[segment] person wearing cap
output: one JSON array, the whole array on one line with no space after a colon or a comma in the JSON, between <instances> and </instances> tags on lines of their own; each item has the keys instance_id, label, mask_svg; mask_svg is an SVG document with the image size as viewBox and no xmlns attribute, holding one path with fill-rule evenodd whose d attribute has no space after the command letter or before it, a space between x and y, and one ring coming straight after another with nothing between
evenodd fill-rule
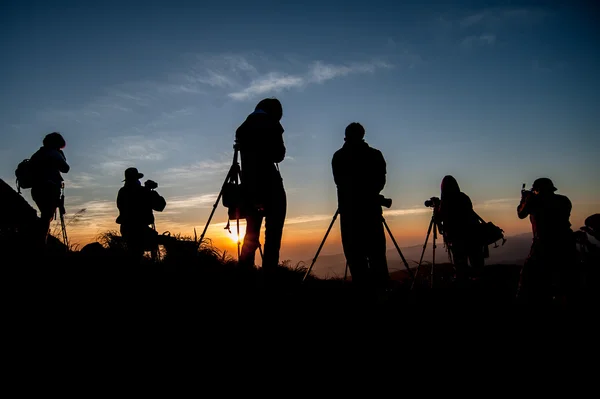
<instances>
[{"instance_id":1,"label":"person wearing cap","mask_svg":"<svg viewBox=\"0 0 600 399\"><path fill-rule=\"evenodd\" d=\"M518 298L526 303L543 305L553 303L564 303L569 288L572 271L577 255L575 237L571 227L570 218L572 204L568 197L555 193L557 189L550 178L539 178L534 181L531 190L522 190L522 197L517 209L518 218L525 219L528 215L532 226L533 238L529 254L521 271Z\"/></svg>"},{"instance_id":2,"label":"person wearing cap","mask_svg":"<svg viewBox=\"0 0 600 399\"><path fill-rule=\"evenodd\" d=\"M120 224L120 231L129 251L134 257L138 259L142 257L145 250L155 251L158 244L158 234L153 227L155 219L153 211L163 211L166 205L165 199L155 191L157 184L151 180L147 180L143 186L139 180L145 176L136 169L138 168L130 167L125 170L124 175L124 185L119 190L116 201L119 212L116 223Z\"/></svg>"},{"instance_id":3,"label":"person wearing cap","mask_svg":"<svg viewBox=\"0 0 600 399\"><path fill-rule=\"evenodd\" d=\"M31 191L31 195L40 212L40 222L41 224L39 238L36 238L36 246L40 248L45 248L51 223L60 204L61 190L64 179L60 173L69 173L70 167L66 160L63 149L66 145L66 141L60 133L53 132L46 135L43 140L43 146L38 149L31 157L31 162L35 165L36 177L33 183Z\"/></svg>"},{"instance_id":4,"label":"person wearing cap","mask_svg":"<svg viewBox=\"0 0 600 399\"><path fill-rule=\"evenodd\" d=\"M385 290L389 282L389 274L386 256L386 241L382 217L382 207L380 194L386 183L386 163L381 151L371 147L364 141L365 129L361 124L355 122L349 124L345 129L344 145L332 156L332 171L337 190L338 206L340 217L341 236L343 249L354 285L365 292L375 292Z\"/></svg>"}]
</instances>

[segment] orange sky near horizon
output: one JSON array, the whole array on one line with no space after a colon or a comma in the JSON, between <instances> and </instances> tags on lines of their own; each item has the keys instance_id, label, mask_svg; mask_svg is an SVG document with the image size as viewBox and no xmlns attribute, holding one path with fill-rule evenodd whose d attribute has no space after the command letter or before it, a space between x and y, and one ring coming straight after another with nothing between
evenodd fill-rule
<instances>
[{"instance_id":1,"label":"orange sky near horizon","mask_svg":"<svg viewBox=\"0 0 600 399\"><path fill-rule=\"evenodd\" d=\"M333 218L333 211L331 215L311 215L303 217L289 218L284 228L280 260L290 260L292 264L302 261L312 260ZM384 216L389 227L399 246L403 247L423 244L431 218L431 208L424 207L398 210L390 209L384 210ZM474 204L475 209L483 219L491 221L504 229L507 237L532 231L529 219L521 220L516 216L517 197L513 200L508 200L492 204ZM76 244L78 249L89 243L97 240L98 234L111 230L118 231L119 227L111 216L98 216L90 226L89 219L81 218L89 223L70 222L67 217L67 228L70 244ZM236 222L231 220L231 233L224 229L226 222L226 210L222 207L218 207L205 235L220 252L224 252L237 259ZM163 221L166 216L156 211L156 226L159 233L167 231L174 235L178 234L194 238L194 228L199 239L205 226ZM574 203L571 218L572 228L576 230L583 225L585 218L599 210L599 203ZM343 253L341 242L338 217L329 234L320 255ZM245 221L240 221L240 231L242 238L245 231ZM394 245L386 232L388 249L394 249ZM54 221L52 228L60 233L58 221ZM261 243L264 243L264 223L261 235ZM256 260L257 264L261 263L260 256L257 251Z\"/></svg>"}]
</instances>

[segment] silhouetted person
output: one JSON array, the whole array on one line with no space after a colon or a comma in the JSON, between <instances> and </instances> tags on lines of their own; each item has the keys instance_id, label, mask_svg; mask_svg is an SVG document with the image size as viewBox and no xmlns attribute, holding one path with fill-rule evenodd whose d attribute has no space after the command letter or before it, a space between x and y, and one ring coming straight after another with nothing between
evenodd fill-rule
<instances>
[{"instance_id":1,"label":"silhouetted person","mask_svg":"<svg viewBox=\"0 0 600 399\"><path fill-rule=\"evenodd\" d=\"M555 194L556 189L552 181L547 178L540 178L535 180L531 190L522 190L522 197L517 209L518 218L523 219L529 216L532 225L533 239L529 255L522 269L518 298L526 303L540 305L549 304L554 300L563 301L568 291L576 255L576 244L570 221L570 215L572 207L571 201L564 195Z\"/></svg>"},{"instance_id":2,"label":"silhouetted person","mask_svg":"<svg viewBox=\"0 0 600 399\"><path fill-rule=\"evenodd\" d=\"M137 259L141 258L146 250L155 252L159 243L158 240L158 234L154 228L154 216L153 211L162 211L166 205L166 200L155 191L158 185L153 180L147 180L143 186L140 180L144 175L135 168L132 167L125 170L125 174L124 185L119 190L117 197L117 205L119 212L116 223L120 224L120 231L123 238L131 255Z\"/></svg>"},{"instance_id":3,"label":"silhouetted person","mask_svg":"<svg viewBox=\"0 0 600 399\"><path fill-rule=\"evenodd\" d=\"M584 227L581 229L586 232L596 239L600 241L600 213L596 213L586 218L584 222Z\"/></svg>"},{"instance_id":4,"label":"silhouetted person","mask_svg":"<svg viewBox=\"0 0 600 399\"><path fill-rule=\"evenodd\" d=\"M384 289L389 281L389 275L386 256L386 242L382 216L382 206L380 193L386 183L386 163L382 153L378 150L369 146L364 140L365 130L360 123L350 123L345 130L344 145L334 153L332 160L332 168L334 180L337 187L338 207L340 218L341 236L344 253L351 273L353 283L362 289Z\"/></svg>"},{"instance_id":5,"label":"silhouetted person","mask_svg":"<svg viewBox=\"0 0 600 399\"><path fill-rule=\"evenodd\" d=\"M260 231L263 219L265 219L265 232L264 249L262 266L264 270L271 270L279 264L280 247L287 207L287 200L282 178L277 164L283 161L286 153L283 137L284 129L280 122L283 113L281 103L275 98L262 99L256 106L255 109L236 130L236 145L240 152L241 162L241 171L240 176L244 200L247 207L246 212L247 225L240 256L239 265L247 267L254 267L256 250L259 246Z\"/></svg>"},{"instance_id":6,"label":"silhouetted person","mask_svg":"<svg viewBox=\"0 0 600 399\"><path fill-rule=\"evenodd\" d=\"M452 175L447 175L441 181L441 198L435 215L440 227L440 231L444 236L445 241L451 252L453 261L456 271L457 280L463 280L470 275L477 276L480 272L484 265L485 248L481 243L478 236L480 221L473 209L472 203L468 195L461 191L456 179Z\"/></svg>"},{"instance_id":7,"label":"silhouetted person","mask_svg":"<svg viewBox=\"0 0 600 399\"><path fill-rule=\"evenodd\" d=\"M60 204L61 191L64 179L60 173L68 173L70 169L65 156L62 150L67 144L61 134L56 131L46 135L43 141L43 146L31 156L30 160L35 166L35 176L31 191L32 198L36 204L40 212L40 222L41 220L40 232L36 240L36 246L42 250L46 245L51 223Z\"/></svg>"}]
</instances>

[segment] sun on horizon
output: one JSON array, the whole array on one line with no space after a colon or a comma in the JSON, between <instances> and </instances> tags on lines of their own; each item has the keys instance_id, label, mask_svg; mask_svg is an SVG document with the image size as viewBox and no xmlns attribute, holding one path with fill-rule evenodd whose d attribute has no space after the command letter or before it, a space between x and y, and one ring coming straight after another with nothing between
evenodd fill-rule
<instances>
[{"instance_id":1,"label":"sun on horizon","mask_svg":"<svg viewBox=\"0 0 600 399\"><path fill-rule=\"evenodd\" d=\"M245 236L245 226L240 225L239 234L239 236L237 232L237 227L232 225L231 229L231 233L227 232L226 234L230 239L232 243L237 244L238 240L242 244Z\"/></svg>"}]
</instances>

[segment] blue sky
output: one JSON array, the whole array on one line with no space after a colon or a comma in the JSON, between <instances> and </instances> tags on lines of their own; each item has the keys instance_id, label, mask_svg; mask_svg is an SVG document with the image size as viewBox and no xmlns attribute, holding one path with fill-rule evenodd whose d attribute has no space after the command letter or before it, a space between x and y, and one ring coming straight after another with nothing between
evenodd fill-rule
<instances>
[{"instance_id":1,"label":"blue sky","mask_svg":"<svg viewBox=\"0 0 600 399\"><path fill-rule=\"evenodd\" d=\"M86 244L99 232L117 228L115 199L125 167L136 166L149 178L156 180L169 205L157 218L157 229L191 234L194 227L202 231L231 161L234 131L261 98L276 96L283 102L287 158L280 166L288 194L288 225L284 232L284 257L312 256L335 210L336 201L330 163L332 154L343 144L344 127L355 120L365 125L367 142L382 151L388 164L388 184L383 192L395 202L386 217L401 245L422 242L430 215L422 201L439 193L439 184L445 173L454 175L481 215L501 225L510 234L530 231L529 223L515 218L521 184L546 175L574 202L572 222L577 229L585 217L600 210L599 164L600 32L594 21L599 9L581 2L459 2L441 7L434 2L304 2L290 5L279 2L220 2L202 6L200 2L53 2L3 1L0 16L0 66L2 139L0 177L14 186L14 168L39 147L44 134L60 130L68 142L65 152L73 170L67 175L67 211L86 209L83 219L71 225L72 236ZM226 210L219 206L208 234L218 241L225 237ZM336 231L331 237L331 252L340 252Z\"/></svg>"}]
</instances>

